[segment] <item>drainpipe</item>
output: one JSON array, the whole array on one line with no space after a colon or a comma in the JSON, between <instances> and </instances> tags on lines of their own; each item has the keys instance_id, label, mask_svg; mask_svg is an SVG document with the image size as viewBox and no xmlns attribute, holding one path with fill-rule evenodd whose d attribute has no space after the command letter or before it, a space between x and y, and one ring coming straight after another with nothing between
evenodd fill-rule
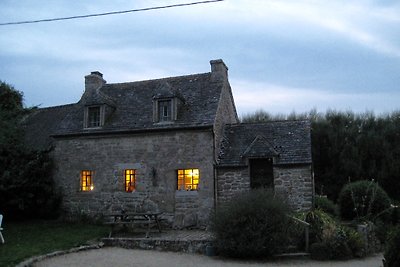
<instances>
[{"instance_id":1,"label":"drainpipe","mask_svg":"<svg viewBox=\"0 0 400 267\"><path fill-rule=\"evenodd\" d=\"M217 186L218 188L217 181L217 170L216 165L217 167L217 162L215 153L216 151L215 143L215 139L214 126L212 131L213 141L213 156L214 162L213 166L214 170L214 183L213 187L214 191L214 212L216 212L217 206L217 196L218 198L217 191Z\"/></svg>"}]
</instances>

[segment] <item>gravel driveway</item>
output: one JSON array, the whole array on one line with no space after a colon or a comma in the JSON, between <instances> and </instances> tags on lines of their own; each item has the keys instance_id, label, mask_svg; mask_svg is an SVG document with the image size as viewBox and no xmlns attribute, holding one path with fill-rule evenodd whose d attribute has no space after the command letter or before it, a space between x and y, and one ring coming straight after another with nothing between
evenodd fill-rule
<instances>
[{"instance_id":1,"label":"gravel driveway","mask_svg":"<svg viewBox=\"0 0 400 267\"><path fill-rule=\"evenodd\" d=\"M96 249L63 255L47 259L35 264L36 267L54 266L61 267L79 266L114 267L124 266L153 267L166 267L189 266L194 267L198 266L205 267L230 267L249 266L254 267L261 266L265 267L280 266L315 267L322 267L335 266L342 267L383 267L381 254L359 260L329 262L325 262L308 260L283 260L271 262L261 262L237 261L222 259L218 257L210 257L202 255L180 253L151 251L145 250L127 249L112 247L105 247L107 248Z\"/></svg>"}]
</instances>

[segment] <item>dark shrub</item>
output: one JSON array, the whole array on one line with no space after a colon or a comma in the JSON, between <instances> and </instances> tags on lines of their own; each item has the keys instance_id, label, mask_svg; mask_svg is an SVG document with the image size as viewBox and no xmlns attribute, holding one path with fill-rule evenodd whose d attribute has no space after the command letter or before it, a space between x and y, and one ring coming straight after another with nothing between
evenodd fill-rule
<instances>
[{"instance_id":1,"label":"dark shrub","mask_svg":"<svg viewBox=\"0 0 400 267\"><path fill-rule=\"evenodd\" d=\"M330 228L325 229L323 234L322 241L315 243L311 244L310 250L311 258L318 260L342 260L351 258L353 256L352 251L348 243L348 237L345 231L340 227L335 226Z\"/></svg>"},{"instance_id":2,"label":"dark shrub","mask_svg":"<svg viewBox=\"0 0 400 267\"><path fill-rule=\"evenodd\" d=\"M343 230L345 231L347 242L347 244L350 250L353 257L361 257L365 256L366 251L365 250L365 245L366 245L363 239L359 233L355 230L351 228L347 227L344 227Z\"/></svg>"},{"instance_id":3,"label":"dark shrub","mask_svg":"<svg viewBox=\"0 0 400 267\"><path fill-rule=\"evenodd\" d=\"M214 216L213 229L216 239L216 247L220 254L226 256L240 258L268 257L281 252L287 245L289 239L290 219L288 216L289 210L287 205L270 191L260 190L254 190L237 196L229 203L225 207L221 207Z\"/></svg>"},{"instance_id":4,"label":"dark shrub","mask_svg":"<svg viewBox=\"0 0 400 267\"><path fill-rule=\"evenodd\" d=\"M333 201L324 196L315 196L314 201L315 199L315 208L323 211L333 216L336 216L337 214L337 207Z\"/></svg>"},{"instance_id":5,"label":"dark shrub","mask_svg":"<svg viewBox=\"0 0 400 267\"><path fill-rule=\"evenodd\" d=\"M52 162L48 151L20 151L14 150L15 158L18 158L18 163L9 164L6 171L0 174L0 211L8 218L14 220L39 219L54 219L58 217L59 213L59 208L61 201L61 195L55 184L51 174L52 166Z\"/></svg>"},{"instance_id":6,"label":"dark shrub","mask_svg":"<svg viewBox=\"0 0 400 267\"><path fill-rule=\"evenodd\" d=\"M309 235L310 243L317 243L323 240L323 231L328 228L332 228L335 227L336 223L335 221L330 215L323 211L318 209L314 209L309 211L305 213L300 214L296 217L298 218L309 223L310 225Z\"/></svg>"},{"instance_id":7,"label":"dark shrub","mask_svg":"<svg viewBox=\"0 0 400 267\"><path fill-rule=\"evenodd\" d=\"M336 259L341 260L348 259L352 257L352 252L348 244L348 236L347 236L345 231L341 227L337 227L332 237L325 242L329 243L331 251L331 259Z\"/></svg>"},{"instance_id":8,"label":"dark shrub","mask_svg":"<svg viewBox=\"0 0 400 267\"><path fill-rule=\"evenodd\" d=\"M328 244L324 242L319 242L311 244L310 249L310 255L312 259L319 260L329 260L330 258L330 248Z\"/></svg>"},{"instance_id":9,"label":"dark shrub","mask_svg":"<svg viewBox=\"0 0 400 267\"><path fill-rule=\"evenodd\" d=\"M327 213L317 209L318 210L312 210L305 213L299 214L296 217L309 223L310 224L309 239L311 245L310 248L311 258L319 260L346 259L353 257L360 257L364 256L364 248L365 244L359 233L351 228L340 226L336 220L335 220Z\"/></svg>"},{"instance_id":10,"label":"dark shrub","mask_svg":"<svg viewBox=\"0 0 400 267\"><path fill-rule=\"evenodd\" d=\"M370 220L375 220L377 216L382 219L389 216L389 208L391 203L390 199L384 190L375 182L363 180L347 184L341 191L339 195L340 216L345 220L351 220L355 219L359 220L363 219Z\"/></svg>"},{"instance_id":11,"label":"dark shrub","mask_svg":"<svg viewBox=\"0 0 400 267\"><path fill-rule=\"evenodd\" d=\"M394 230L389 233L389 237L384 254L385 262L385 266L388 267L395 267L400 266L400 226L397 226Z\"/></svg>"}]
</instances>

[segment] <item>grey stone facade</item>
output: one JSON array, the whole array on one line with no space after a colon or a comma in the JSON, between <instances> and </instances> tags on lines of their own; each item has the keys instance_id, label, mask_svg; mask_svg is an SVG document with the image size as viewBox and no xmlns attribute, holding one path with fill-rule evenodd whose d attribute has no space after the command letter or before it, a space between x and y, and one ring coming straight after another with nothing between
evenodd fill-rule
<instances>
[{"instance_id":1,"label":"grey stone facade","mask_svg":"<svg viewBox=\"0 0 400 267\"><path fill-rule=\"evenodd\" d=\"M250 161L255 158L267 158L273 160L274 189L287 195L289 201L299 210L311 207L313 192L311 161L310 127L307 121L277 122L258 124L240 124L238 118L228 78L228 69L222 60L211 60L211 72L191 75L136 82L108 84L101 73L96 71L85 77L85 91L78 103L68 105L38 109L25 119L26 142L36 148L53 148L54 169L53 174L56 183L61 189L63 198L62 207L64 215L69 218L88 216L92 218L101 218L102 214L118 211L143 211L162 212L169 225L174 228L203 227L208 226L210 213L238 193L251 189ZM178 190L178 170L199 169L199 181L197 189ZM132 192L126 192L124 170L135 170L136 186ZM91 171L91 190L83 189L82 171Z\"/></svg>"},{"instance_id":2,"label":"grey stone facade","mask_svg":"<svg viewBox=\"0 0 400 267\"><path fill-rule=\"evenodd\" d=\"M214 185L214 176L213 143L212 130L198 130L144 134L71 138L59 138L53 154L56 163L54 177L57 183L63 190L63 207L66 213L74 215L83 214L93 216L98 216L103 213L109 213L122 210L133 211L143 210L147 211L162 212L177 227L193 225L202 225L206 224L208 214L213 207ZM177 169L199 168L201 177L198 191L177 191ZM81 192L80 187L80 170L89 170L94 171L93 181L95 190L88 192ZM137 170L136 190L129 193L124 191L124 169L133 169Z\"/></svg>"}]
</instances>

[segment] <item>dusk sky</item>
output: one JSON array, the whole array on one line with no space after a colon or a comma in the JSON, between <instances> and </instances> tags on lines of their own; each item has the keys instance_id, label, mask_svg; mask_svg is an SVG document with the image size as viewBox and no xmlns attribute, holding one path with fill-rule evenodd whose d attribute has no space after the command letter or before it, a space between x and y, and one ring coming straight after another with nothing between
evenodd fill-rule
<instances>
[{"instance_id":1,"label":"dusk sky","mask_svg":"<svg viewBox=\"0 0 400 267\"><path fill-rule=\"evenodd\" d=\"M102 72L108 83L127 82L209 72L211 59L223 59L229 69L229 78L239 116L261 109L273 113L307 112L314 108L321 112L331 109L356 112L373 111L377 114L400 110L400 2L376 0L333 1L309 0L226 0L221 2L90 18L29 24L0 26L0 80L10 84L24 93L25 104L29 106L38 105L42 107L74 103L79 101L84 89L84 76L95 70ZM86 1L0 0L0 23L74 16L194 2L183 0L112 1L106 0Z\"/></svg>"}]
</instances>

